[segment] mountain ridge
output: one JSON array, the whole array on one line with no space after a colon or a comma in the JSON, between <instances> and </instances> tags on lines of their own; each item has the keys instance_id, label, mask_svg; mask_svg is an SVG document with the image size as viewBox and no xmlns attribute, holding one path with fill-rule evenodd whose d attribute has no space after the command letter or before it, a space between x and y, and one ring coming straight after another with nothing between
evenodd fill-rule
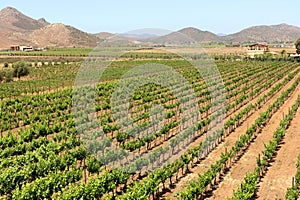
<instances>
[{"instance_id":1,"label":"mountain ridge","mask_svg":"<svg viewBox=\"0 0 300 200\"><path fill-rule=\"evenodd\" d=\"M295 26L286 24L287 23L281 23L283 24L273 25L264 25L254 26L244 29L239 32L224 36L224 40L227 42L266 42L270 43L283 42L293 42L297 40L300 36L300 27Z\"/></svg>"},{"instance_id":2,"label":"mountain ridge","mask_svg":"<svg viewBox=\"0 0 300 200\"><path fill-rule=\"evenodd\" d=\"M300 36L300 27L295 26L284 23L276 25L258 25L249 27L232 34L216 34L209 31L201 30L194 27L187 27L165 35L160 36L152 35L148 33L137 35L139 37L131 37L136 35L131 33L117 34L106 32L101 32L94 34L88 33L71 26L60 23L48 23L45 18L34 19L25 15L13 7L6 7L0 11L0 48L4 49L8 49L10 45L30 45L38 47L94 47L102 41L115 36L120 36L124 42L133 45L142 43L153 44L167 44L171 42L175 44L184 42L213 43L225 43L223 44L240 43L266 42L270 43L287 42L295 42Z\"/></svg>"}]
</instances>

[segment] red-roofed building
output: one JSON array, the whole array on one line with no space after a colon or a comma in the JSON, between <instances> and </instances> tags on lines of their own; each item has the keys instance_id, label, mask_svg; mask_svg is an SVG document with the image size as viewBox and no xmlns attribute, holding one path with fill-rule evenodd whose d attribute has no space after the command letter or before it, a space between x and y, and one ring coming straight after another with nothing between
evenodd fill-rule
<instances>
[{"instance_id":1,"label":"red-roofed building","mask_svg":"<svg viewBox=\"0 0 300 200\"><path fill-rule=\"evenodd\" d=\"M267 52L269 52L269 47L267 43L265 42L261 42L263 43L257 43L249 45L248 48L247 55L251 57L252 59L253 57L254 59L255 55L265 54Z\"/></svg>"}]
</instances>

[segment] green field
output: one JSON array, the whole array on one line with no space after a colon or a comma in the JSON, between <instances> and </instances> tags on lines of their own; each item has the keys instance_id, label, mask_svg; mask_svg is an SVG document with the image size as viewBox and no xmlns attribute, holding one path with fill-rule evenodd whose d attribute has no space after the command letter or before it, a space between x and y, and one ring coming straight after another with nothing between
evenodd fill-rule
<instances>
[{"instance_id":1,"label":"green field","mask_svg":"<svg viewBox=\"0 0 300 200\"><path fill-rule=\"evenodd\" d=\"M272 159L276 161L276 153L280 145L289 145L280 143L289 129L289 124L299 118L295 118L300 101L299 97L292 101L295 95L299 96L300 70L299 63L278 61L222 60L215 61L216 68L219 72L224 85L226 99L216 101L222 92L222 87L216 87L215 96L211 97L210 87L219 85L217 74L209 75L207 79L190 63L175 54L160 52L129 52L110 64L104 72L96 85L73 89L78 71L84 62L82 58L73 60L68 57L99 57L112 58L118 50L89 53L92 49L77 49L68 48L51 50L43 52L0 52L1 56L34 56L28 60L22 57L12 59L8 57L1 58L2 63L7 62L11 64L21 59L31 62L41 62L40 66L31 66L29 75L0 84L0 132L0 199L185 199L208 198L210 193L214 194L216 186L223 188L221 176L225 176L235 167L239 167L244 154L260 141L255 139L264 133L264 127L275 126L277 131L269 133L272 139L263 141L264 145L257 161L252 162L253 170L241 175L240 184L236 185L235 192L226 196L235 199L248 199L256 194L255 188L259 187L259 182L267 175L266 168L273 168L269 164ZM152 83L138 87L130 96L129 113L133 123L122 129L115 118L120 112L111 110L113 106L112 97L120 79L127 73L139 66L150 64L169 66L185 79L195 95L196 106L199 111L193 118L181 127L185 113L185 108L171 89L158 84ZM78 105L90 109L88 115L80 110L76 110L80 116L74 116L73 100L77 90L85 93L80 99L91 98L95 99L95 106ZM153 122L151 109L159 104L164 111L164 123L157 131L147 128ZM121 158L136 173L131 173L103 164L108 161L113 162ZM285 187L288 196L296 196L300 181L299 165L294 188ZM276 118L273 125L269 123L269 119L286 106L290 108L283 119ZM131 158L128 153L137 153L149 154L149 160ZM202 173L195 173L210 156L216 154ZM174 89L184 95L187 89L185 85L175 82ZM87 131L94 140L84 144L82 130ZM168 158L177 154L182 148L184 153L166 164ZM120 148L120 152L106 151L112 144ZM226 150L219 155L214 152L226 145ZM150 166L157 166L154 171L144 172ZM92 119L91 112L96 112L97 123ZM196 176L182 182L190 173ZM235 132L240 127L246 127L244 132ZM57 56L62 58L57 59L38 57ZM224 108L214 109L218 105L224 103ZM193 101L186 97L185 104ZM257 120L252 120L251 116L257 116ZM81 123L78 127L75 118ZM131 81L131 76L124 81Z\"/></svg>"}]
</instances>

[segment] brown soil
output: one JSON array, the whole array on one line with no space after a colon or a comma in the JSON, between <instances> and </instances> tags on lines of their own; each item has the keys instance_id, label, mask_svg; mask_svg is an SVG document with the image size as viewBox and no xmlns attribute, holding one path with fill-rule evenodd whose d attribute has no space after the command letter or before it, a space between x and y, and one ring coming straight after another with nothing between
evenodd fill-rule
<instances>
[{"instance_id":1,"label":"brown soil","mask_svg":"<svg viewBox=\"0 0 300 200\"><path fill-rule=\"evenodd\" d=\"M240 126L232 133L227 137L226 136L225 141L220 144L199 164L195 167L190 169L190 173L185 176L178 181L179 182L175 184L175 187L165 194L162 196L165 198L174 198L174 195L184 189L189 182L189 181L197 179L198 175L198 173L204 173L208 168L209 170L210 165L220 158L221 153L225 151L226 148L229 149L233 146L241 134L244 134L250 125L253 124L258 117L261 112L266 111L269 105L276 101L276 99L280 96L282 91L284 91L291 86L296 78L294 78L294 79L281 89L278 93L274 95L274 97L265 104L259 109L255 111L252 115L248 117L244 123ZM262 95L267 93L270 90L268 89L257 97L251 101L246 105L249 105L249 103L255 103ZM198 144L198 141L193 144ZM285 77L281 79L282 81ZM201 137L198 139L201 140Z\"/></svg>"},{"instance_id":2,"label":"brown soil","mask_svg":"<svg viewBox=\"0 0 300 200\"><path fill-rule=\"evenodd\" d=\"M296 168L297 158L299 154L300 150L300 109L298 109L297 113L292 121L290 126L286 132L286 134L283 140L283 144L277 153L275 160L270 167L261 181L259 187L257 194L258 199L270 200L279 199L285 199L285 195L287 188L292 186L292 179L295 175L297 170Z\"/></svg>"},{"instance_id":3,"label":"brown soil","mask_svg":"<svg viewBox=\"0 0 300 200\"><path fill-rule=\"evenodd\" d=\"M267 125L263 128L261 133L257 137L255 141L251 144L246 153L242 156L240 160L235 163L230 169L229 173L225 175L224 179L219 186L219 187L214 190L211 199L224 199L225 197L229 197L233 195L233 190L237 188L244 179L247 172L252 173L256 165L256 159L261 152L265 149L264 144L269 142L273 138L273 134L279 125L280 121L283 117L283 115L287 114L292 105L294 104L300 93L300 89L298 87L284 104L271 118ZM268 191L270 190L265 190Z\"/></svg>"}]
</instances>

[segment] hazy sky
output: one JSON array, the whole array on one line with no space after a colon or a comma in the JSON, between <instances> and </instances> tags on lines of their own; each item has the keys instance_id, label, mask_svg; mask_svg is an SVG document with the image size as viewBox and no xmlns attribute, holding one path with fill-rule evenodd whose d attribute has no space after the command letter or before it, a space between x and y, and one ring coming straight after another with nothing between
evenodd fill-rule
<instances>
[{"instance_id":1,"label":"hazy sky","mask_svg":"<svg viewBox=\"0 0 300 200\"><path fill-rule=\"evenodd\" d=\"M185 27L194 27L216 33L233 33L250 26L266 24L267 25L285 23L293 25L300 26L300 4L299 0L220 0L208 0L204 1L198 0L153 0L149 1L141 0L130 0L126 1L108 0L47 0L0 0L0 9L10 6L14 7L30 17L37 19L43 17L48 21L52 23L61 22L65 24L74 26L82 30L93 33L104 31L116 33L121 33L136 29L147 28L159 28L171 30L178 30Z\"/></svg>"}]
</instances>

